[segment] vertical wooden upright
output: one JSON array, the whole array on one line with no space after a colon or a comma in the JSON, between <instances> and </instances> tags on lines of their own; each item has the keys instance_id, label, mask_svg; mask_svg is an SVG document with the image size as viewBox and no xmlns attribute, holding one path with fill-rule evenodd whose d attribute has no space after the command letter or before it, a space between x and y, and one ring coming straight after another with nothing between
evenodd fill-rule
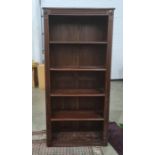
<instances>
[{"instance_id":1,"label":"vertical wooden upright","mask_svg":"<svg viewBox=\"0 0 155 155\"><path fill-rule=\"evenodd\" d=\"M45 61L46 107L46 116L47 138L47 146L88 146L107 145L108 139L109 107L110 89L111 52L112 50L112 40L113 14L114 8L98 9L51 8L44 8L45 47Z\"/></svg>"}]
</instances>

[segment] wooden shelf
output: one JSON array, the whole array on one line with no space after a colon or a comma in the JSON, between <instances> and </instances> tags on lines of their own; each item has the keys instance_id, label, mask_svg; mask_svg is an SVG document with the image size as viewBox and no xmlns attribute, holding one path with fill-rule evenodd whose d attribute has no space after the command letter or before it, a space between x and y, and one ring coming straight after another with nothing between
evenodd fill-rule
<instances>
[{"instance_id":1,"label":"wooden shelf","mask_svg":"<svg viewBox=\"0 0 155 155\"><path fill-rule=\"evenodd\" d=\"M57 147L66 147L70 146L68 147L79 146L100 146L104 145L102 138L102 130L101 132L99 131L85 131L81 132L75 131L69 131L65 132L53 132L53 140L51 145Z\"/></svg>"},{"instance_id":2,"label":"wooden shelf","mask_svg":"<svg viewBox=\"0 0 155 155\"><path fill-rule=\"evenodd\" d=\"M99 45L102 44L100 45L104 44L108 44L108 42L106 41L51 41L48 43L53 44L72 44L70 45L75 44L96 44L94 45L99 44Z\"/></svg>"},{"instance_id":3,"label":"wooden shelf","mask_svg":"<svg viewBox=\"0 0 155 155\"><path fill-rule=\"evenodd\" d=\"M112 35L113 9L78 9L44 8L45 22L45 58L46 68L45 70L46 78L46 101L47 146L88 146L107 145L108 141L108 110L109 104L110 82L110 74Z\"/></svg>"},{"instance_id":4,"label":"wooden shelf","mask_svg":"<svg viewBox=\"0 0 155 155\"><path fill-rule=\"evenodd\" d=\"M66 96L88 96L92 97L97 96L105 96L105 93L104 95L103 90L89 89L57 89L59 90L55 90L49 95L52 96L63 96L61 97Z\"/></svg>"},{"instance_id":5,"label":"wooden shelf","mask_svg":"<svg viewBox=\"0 0 155 155\"><path fill-rule=\"evenodd\" d=\"M103 67L97 66L90 66L88 67L78 67L80 68L72 67L51 67L50 70L53 71L106 71L107 69Z\"/></svg>"},{"instance_id":6,"label":"wooden shelf","mask_svg":"<svg viewBox=\"0 0 155 155\"><path fill-rule=\"evenodd\" d=\"M58 111L60 112L56 112L52 115L51 120L52 121L102 121L104 120L100 113L99 112L91 111Z\"/></svg>"}]
</instances>

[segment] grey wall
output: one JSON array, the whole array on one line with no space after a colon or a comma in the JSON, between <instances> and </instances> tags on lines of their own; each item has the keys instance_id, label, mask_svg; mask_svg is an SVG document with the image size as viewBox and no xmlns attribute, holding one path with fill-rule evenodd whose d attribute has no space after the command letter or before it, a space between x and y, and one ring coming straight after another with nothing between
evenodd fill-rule
<instances>
[{"instance_id":1,"label":"grey wall","mask_svg":"<svg viewBox=\"0 0 155 155\"><path fill-rule=\"evenodd\" d=\"M38 0L32 0L32 59L33 59L38 62L42 62L42 37L41 33L42 35L41 22L41 2Z\"/></svg>"}]
</instances>

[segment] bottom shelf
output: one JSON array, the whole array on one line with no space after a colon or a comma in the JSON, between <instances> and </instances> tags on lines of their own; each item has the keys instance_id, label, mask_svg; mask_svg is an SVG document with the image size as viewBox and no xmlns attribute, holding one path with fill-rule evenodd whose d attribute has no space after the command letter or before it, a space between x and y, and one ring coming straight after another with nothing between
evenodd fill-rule
<instances>
[{"instance_id":1,"label":"bottom shelf","mask_svg":"<svg viewBox=\"0 0 155 155\"><path fill-rule=\"evenodd\" d=\"M103 89L56 89L58 90L53 90L51 94L49 95L52 96L105 96L104 91Z\"/></svg>"},{"instance_id":2,"label":"bottom shelf","mask_svg":"<svg viewBox=\"0 0 155 155\"><path fill-rule=\"evenodd\" d=\"M55 112L52 116L51 121L89 121L87 120L91 121L89 120L96 121L102 121L105 119L102 117L102 113L101 112L85 111L58 111L60 112Z\"/></svg>"},{"instance_id":3,"label":"bottom shelf","mask_svg":"<svg viewBox=\"0 0 155 155\"><path fill-rule=\"evenodd\" d=\"M103 146L104 144L102 138L102 132L88 131L90 132L86 131L88 132L61 132L53 133L52 136L53 134L52 141L52 145L50 146L61 147L65 147L82 146Z\"/></svg>"}]
</instances>

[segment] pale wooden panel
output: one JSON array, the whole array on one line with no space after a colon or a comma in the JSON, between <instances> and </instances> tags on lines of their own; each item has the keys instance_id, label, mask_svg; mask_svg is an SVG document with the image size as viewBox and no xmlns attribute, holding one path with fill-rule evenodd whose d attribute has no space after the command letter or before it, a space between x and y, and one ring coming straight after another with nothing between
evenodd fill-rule
<instances>
[{"instance_id":1,"label":"pale wooden panel","mask_svg":"<svg viewBox=\"0 0 155 155\"><path fill-rule=\"evenodd\" d=\"M45 89L45 65L43 64L39 64L38 67L38 76L39 88L41 89Z\"/></svg>"}]
</instances>

